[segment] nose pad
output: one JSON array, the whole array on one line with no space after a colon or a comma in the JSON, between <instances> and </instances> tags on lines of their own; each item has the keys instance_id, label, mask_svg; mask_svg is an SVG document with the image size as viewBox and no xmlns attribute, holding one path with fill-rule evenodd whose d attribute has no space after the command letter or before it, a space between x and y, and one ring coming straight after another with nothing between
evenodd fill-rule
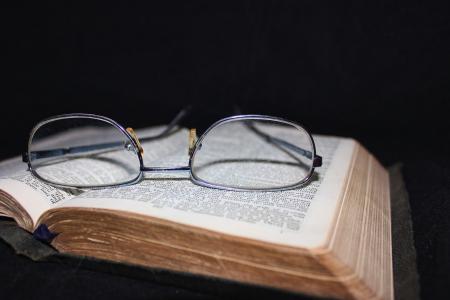
<instances>
[{"instance_id":1,"label":"nose pad","mask_svg":"<svg viewBox=\"0 0 450 300\"><path fill-rule=\"evenodd\" d=\"M136 143L138 149L141 155L143 155L144 151L136 134L132 128L130 127L125 130L130 134L130 135L135 143Z\"/></svg>"},{"instance_id":2,"label":"nose pad","mask_svg":"<svg viewBox=\"0 0 450 300\"><path fill-rule=\"evenodd\" d=\"M189 136L188 153L190 157L193 153L195 145L197 141L197 137L196 130L195 128L191 128L189 132Z\"/></svg>"},{"instance_id":3,"label":"nose pad","mask_svg":"<svg viewBox=\"0 0 450 300\"><path fill-rule=\"evenodd\" d=\"M133 154L138 154L138 151L131 142L126 142L125 146L124 146L126 150L135 153Z\"/></svg>"}]
</instances>

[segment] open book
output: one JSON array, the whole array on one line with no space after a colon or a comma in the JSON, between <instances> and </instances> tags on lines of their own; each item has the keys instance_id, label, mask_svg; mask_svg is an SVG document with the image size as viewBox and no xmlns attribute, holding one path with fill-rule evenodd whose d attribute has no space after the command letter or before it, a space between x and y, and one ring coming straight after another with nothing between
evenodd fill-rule
<instances>
[{"instance_id":1,"label":"open book","mask_svg":"<svg viewBox=\"0 0 450 300\"><path fill-rule=\"evenodd\" d=\"M393 299L393 293L389 183L388 173L371 154L353 139L323 136L315 136L317 151L323 158L323 166L317 169L312 181L304 187L292 190L273 192L239 192L218 190L194 185L186 175L162 174L149 174L138 184L114 188L80 191L63 190L44 184L26 171L26 165L13 161L0 166L0 215L11 217L25 230L32 232L42 224L54 235L50 242L58 251L109 260L221 278L319 296L362 299ZM150 165L187 165L188 131L183 129L156 143L144 144L144 160ZM54 176L97 176L88 163L84 171L67 169ZM141 136L161 131L161 126L138 131Z\"/></svg>"}]
</instances>

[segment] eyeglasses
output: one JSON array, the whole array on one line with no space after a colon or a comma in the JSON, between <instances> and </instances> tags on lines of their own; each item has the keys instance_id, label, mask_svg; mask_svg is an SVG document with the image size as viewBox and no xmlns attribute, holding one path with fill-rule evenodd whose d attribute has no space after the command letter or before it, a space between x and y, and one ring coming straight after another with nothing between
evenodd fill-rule
<instances>
[{"instance_id":1,"label":"eyeglasses","mask_svg":"<svg viewBox=\"0 0 450 300\"><path fill-rule=\"evenodd\" d=\"M167 127L154 129L149 132L138 132L144 136L139 139L132 128L125 128L109 118L91 114L71 114L55 116L38 123L33 129L29 138L28 149L23 158L32 174L44 182L57 187L82 189L114 187L136 183L144 178L144 173L188 172L192 183L206 187L238 191L275 191L296 188L305 185L311 178L315 167L322 166L322 158L316 154L315 144L310 133L297 123L280 118L260 115L238 115L219 120L211 126L197 139L195 128L187 131L177 125L187 112L182 111Z\"/></svg>"}]
</instances>

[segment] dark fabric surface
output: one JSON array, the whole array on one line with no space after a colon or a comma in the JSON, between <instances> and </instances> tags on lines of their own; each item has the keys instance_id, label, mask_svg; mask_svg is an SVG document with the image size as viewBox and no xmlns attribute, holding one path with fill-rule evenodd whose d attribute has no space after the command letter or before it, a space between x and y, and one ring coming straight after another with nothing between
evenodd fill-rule
<instances>
[{"instance_id":1,"label":"dark fabric surface","mask_svg":"<svg viewBox=\"0 0 450 300\"><path fill-rule=\"evenodd\" d=\"M424 299L450 299L450 202L450 162L447 155L441 155L435 154L409 164L405 164L404 171L406 186L409 191L412 215L415 245L418 253L418 268L420 276L422 295Z\"/></svg>"},{"instance_id":2,"label":"dark fabric surface","mask_svg":"<svg viewBox=\"0 0 450 300\"><path fill-rule=\"evenodd\" d=\"M420 293L419 277L416 264L416 252L414 244L410 205L408 196L401 172L402 167L401 163L389 168L390 176L391 200L392 248L393 261L394 283L394 295L396 300L403 299L419 299Z\"/></svg>"},{"instance_id":3,"label":"dark fabric surface","mask_svg":"<svg viewBox=\"0 0 450 300\"><path fill-rule=\"evenodd\" d=\"M154 285L171 286L180 293L179 298L194 297L194 296L221 299L235 298L247 299L251 296L260 299L305 299L310 298L305 296L227 281L189 274L185 274L156 269L145 268L124 264L118 264L86 257L78 257L60 254L52 248L34 239L32 235L17 227L12 221L5 219L0 222L0 238L13 247L16 253L27 257L35 261L37 266L42 266L44 272L48 272L47 265L52 263L59 266L80 274L78 279L89 278L93 271L97 271L97 278L107 278L112 282L123 280L137 281L142 286ZM418 276L416 266L416 255L413 242L411 218L408 197L401 174L401 165L396 165L390 168L390 177L392 206L393 262L395 295L396 299L418 299L419 293ZM102 297L108 298L112 296L122 298L122 291L128 296L128 287L124 285L125 290L114 290L114 295L102 291ZM57 289L55 296L62 296ZM11 294L15 293L14 289L10 289ZM161 294L164 298L169 295ZM59 283L65 284L65 280Z\"/></svg>"}]
</instances>

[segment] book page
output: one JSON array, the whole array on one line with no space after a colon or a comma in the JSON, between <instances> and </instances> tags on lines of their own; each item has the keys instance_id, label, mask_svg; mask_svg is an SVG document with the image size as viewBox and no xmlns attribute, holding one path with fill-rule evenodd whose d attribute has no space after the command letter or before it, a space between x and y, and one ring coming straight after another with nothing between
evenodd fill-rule
<instances>
[{"instance_id":1,"label":"book page","mask_svg":"<svg viewBox=\"0 0 450 300\"><path fill-rule=\"evenodd\" d=\"M354 144L353 140L333 137L315 136L317 151L323 158L323 166L316 169L316 174L308 185L292 190L273 192L253 192L227 191L203 187L192 183L189 172L177 174L166 173L146 174L145 179L137 184L116 188L90 190L66 202L62 203L60 207L86 207L119 210L141 214L238 236L287 245L310 247L318 246L325 241L326 235L332 225L333 215L340 196L340 192L349 168ZM187 131L181 131L165 144L156 142L144 143L146 165L159 166L164 163L171 165L188 165L187 144Z\"/></svg>"},{"instance_id":2,"label":"book page","mask_svg":"<svg viewBox=\"0 0 450 300\"><path fill-rule=\"evenodd\" d=\"M43 212L52 208L57 207L58 203L63 202L74 197L74 194L69 191L56 188L44 183L32 175L27 169L28 167L26 163L23 163L21 157L16 157L0 162L0 189L11 195L28 213L32 219L34 225Z\"/></svg>"},{"instance_id":3,"label":"book page","mask_svg":"<svg viewBox=\"0 0 450 300\"><path fill-rule=\"evenodd\" d=\"M47 184L33 176L28 170L27 164L22 162L22 157L16 157L0 162L0 189L11 195L29 214L34 224L44 212L55 207L71 199L76 195L83 193L83 190L73 190L57 188ZM98 164L92 161L87 160L77 164L77 167L48 169L48 177L55 177L72 178L76 180L85 182L91 180L95 182L100 180L105 173L110 176L114 176L114 172L110 172L107 165L102 165L100 170ZM95 143L102 142L95 138L99 135L93 130L87 128L82 130L73 130L64 134L55 135L48 139L40 141L41 145L51 149L57 145L64 144L64 141L69 140L83 144L88 142ZM153 161L160 163L157 158L166 157L163 163L170 164L176 163L179 158L178 152L174 157L174 148L178 148L181 141L180 137L175 134L166 139L162 139L158 140L159 147L154 149L154 151L149 151L145 157L146 161ZM163 131L166 126L162 125L136 131L138 134L145 137L154 136ZM154 142L150 142L146 144L152 148ZM105 135L103 137L106 141L109 137ZM184 136L181 129L179 134ZM184 135L188 130L184 129Z\"/></svg>"},{"instance_id":4,"label":"book page","mask_svg":"<svg viewBox=\"0 0 450 300\"><path fill-rule=\"evenodd\" d=\"M27 212L30 216L34 225L42 214L49 209L57 207L59 203L66 201L74 197L74 195L67 191L53 187L44 183L32 175L28 172L19 172L7 178L0 178L0 189L6 192L14 198Z\"/></svg>"},{"instance_id":5,"label":"book page","mask_svg":"<svg viewBox=\"0 0 450 300\"><path fill-rule=\"evenodd\" d=\"M35 222L43 212L51 208L60 207L86 207L110 209L132 212L239 236L295 246L316 246L323 242L330 228L334 213L351 159L354 144L352 140L333 137L315 136L317 153L323 157L323 165L317 168L311 182L306 186L291 190L275 192L245 192L227 191L203 187L192 183L189 172L146 174L144 179L137 184L115 188L110 188L73 192L46 185L25 170L26 165L16 160L20 167L11 167L11 162L5 163L10 170L23 169L14 175L8 174L0 165L0 174L7 178L0 179L0 188L11 194L29 213ZM143 143L145 165L163 167L188 165L188 130L181 129L165 138ZM58 169L57 176L77 177L81 180L98 179L103 175L91 171L97 169L93 162L81 160L77 168ZM156 135L164 127L155 127L138 131L139 137ZM73 136L65 136L58 139L73 138L77 135L72 132ZM222 176L227 176L228 172L220 172ZM232 134L249 134L243 131ZM253 136L245 136L246 140ZM231 141L227 139L224 143Z\"/></svg>"}]
</instances>

